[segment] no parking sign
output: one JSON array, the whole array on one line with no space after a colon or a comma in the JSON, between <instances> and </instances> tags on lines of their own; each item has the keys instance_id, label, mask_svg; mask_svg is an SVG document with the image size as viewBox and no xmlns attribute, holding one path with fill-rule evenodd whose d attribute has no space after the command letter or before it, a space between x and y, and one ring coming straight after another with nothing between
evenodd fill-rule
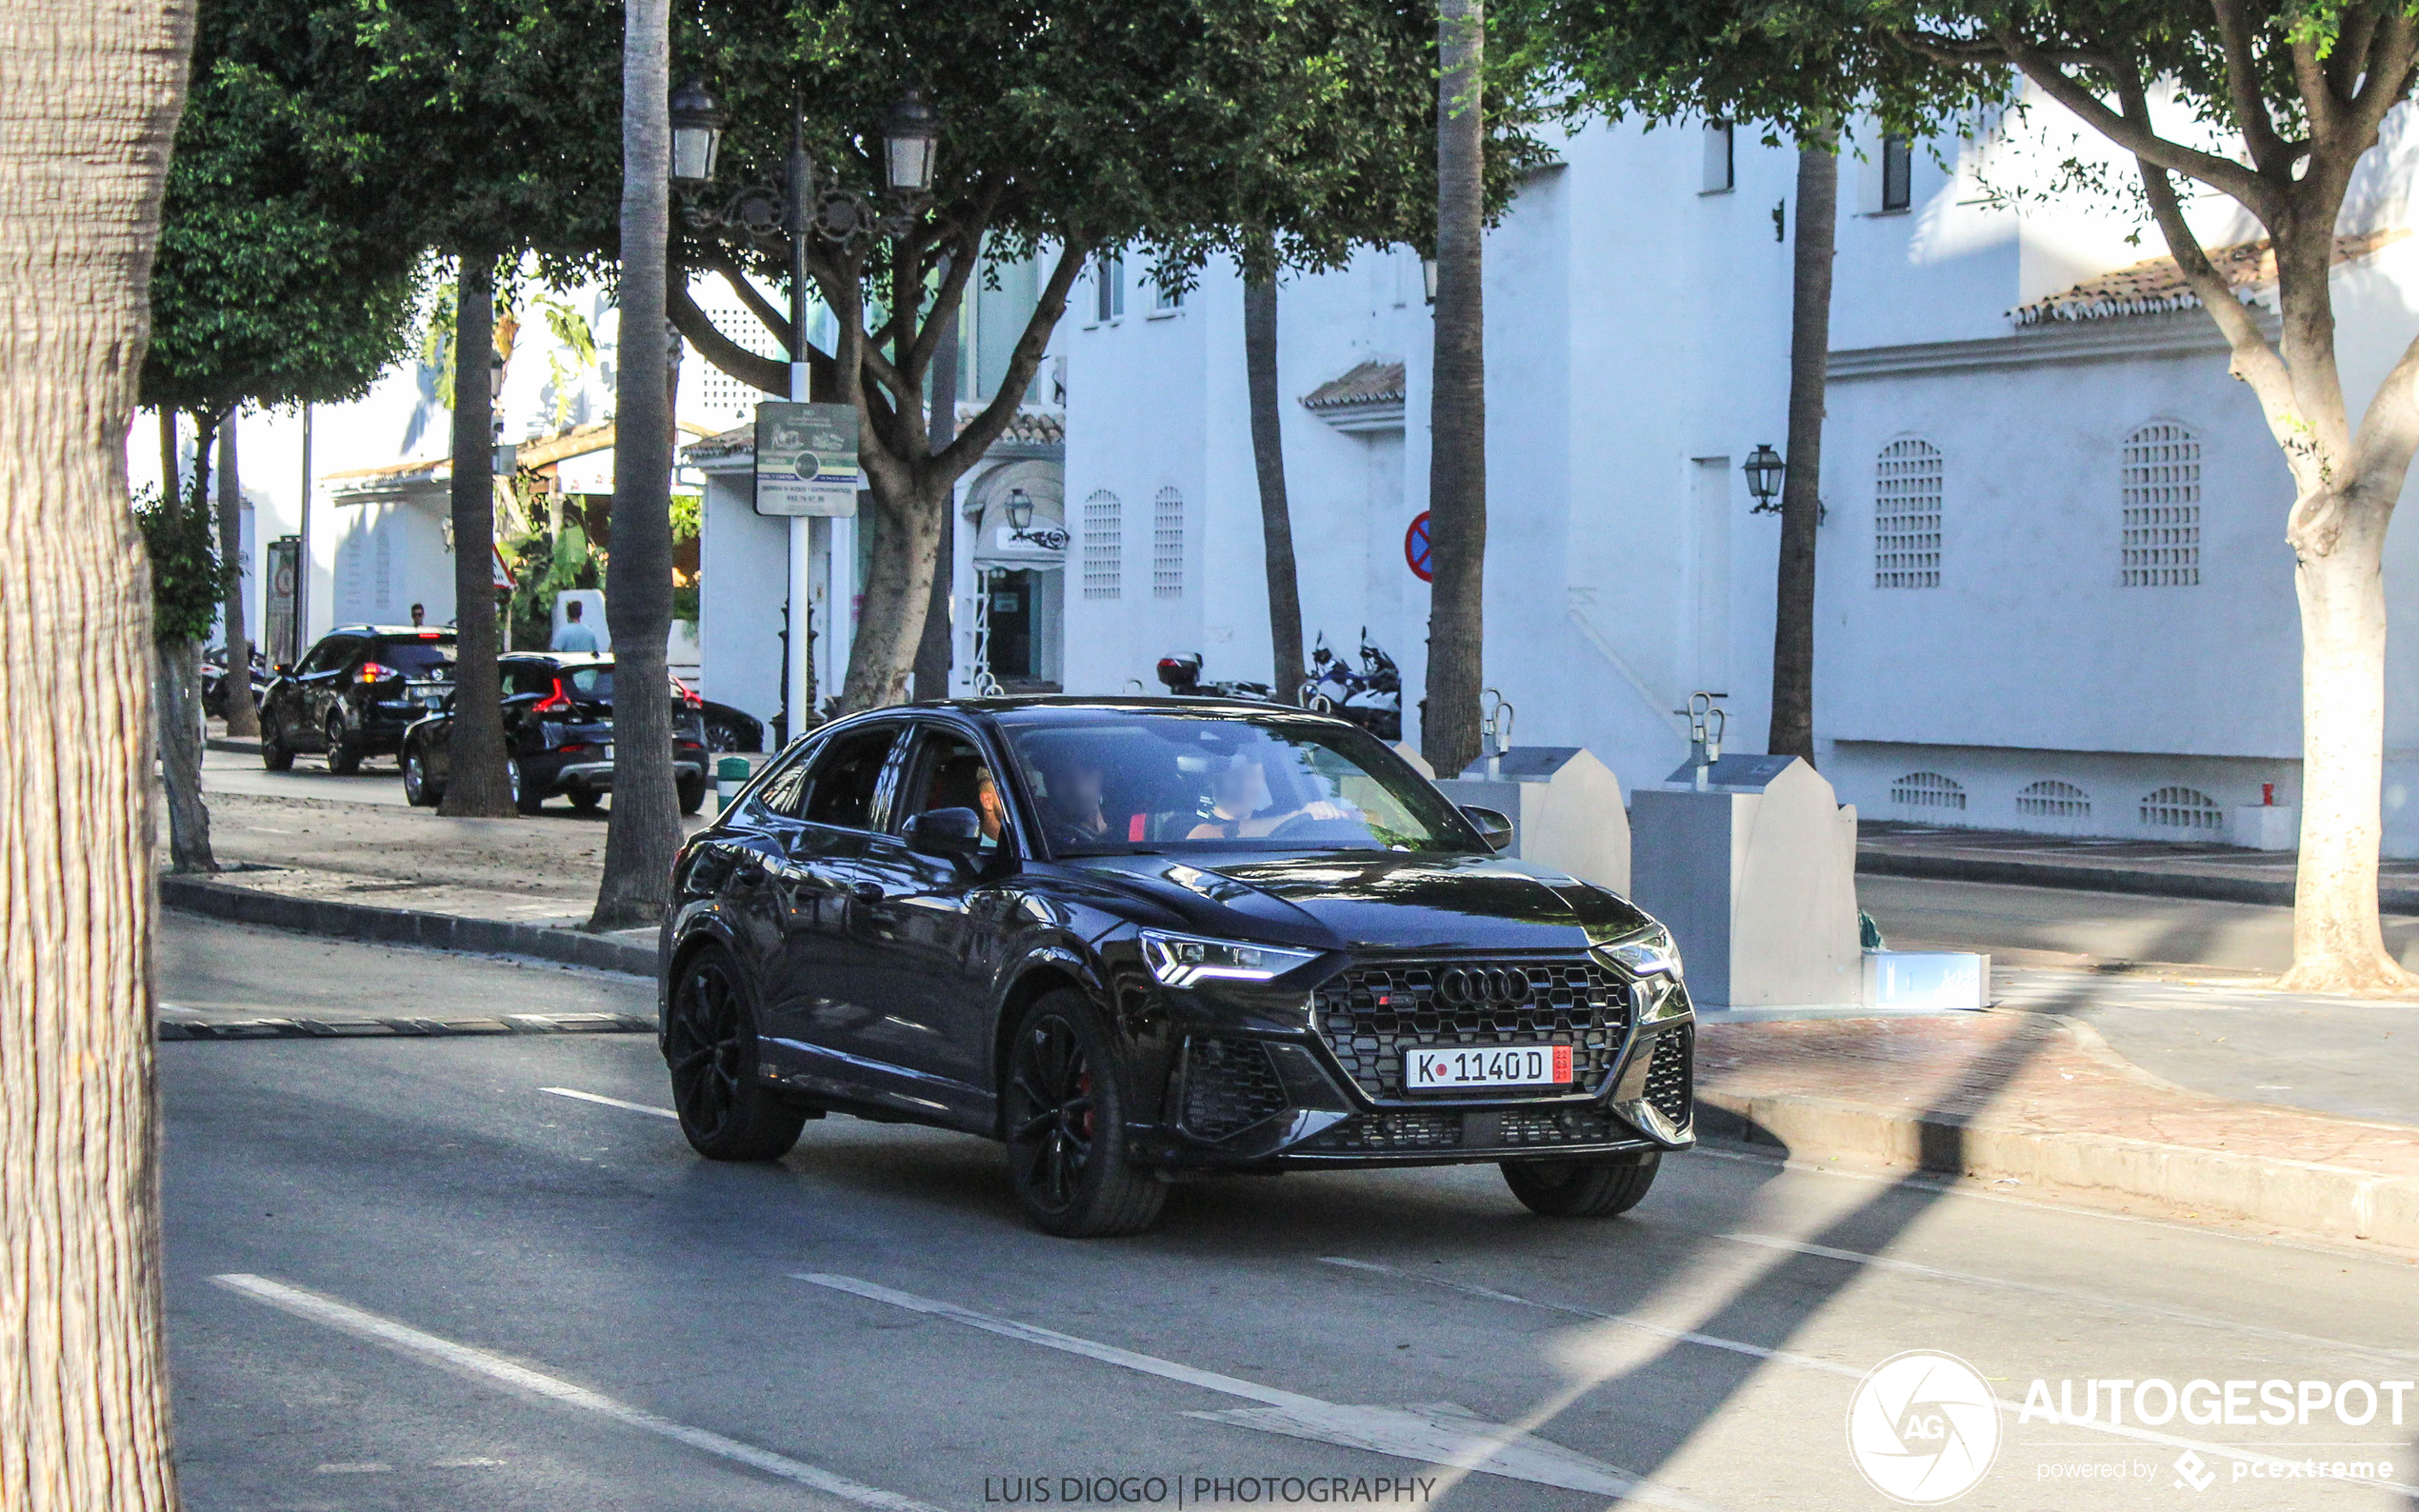
<instances>
[{"instance_id":1,"label":"no parking sign","mask_svg":"<svg viewBox=\"0 0 2419 1512\"><path fill-rule=\"evenodd\" d=\"M1405 538L1404 550L1409 570L1424 583L1432 581L1430 536L1430 511L1423 511L1411 521Z\"/></svg>"}]
</instances>

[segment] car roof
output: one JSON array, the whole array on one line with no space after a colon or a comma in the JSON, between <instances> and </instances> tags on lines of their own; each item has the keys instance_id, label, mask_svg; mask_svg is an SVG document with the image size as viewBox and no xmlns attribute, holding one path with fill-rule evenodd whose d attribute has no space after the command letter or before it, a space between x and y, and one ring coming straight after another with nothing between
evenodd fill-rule
<instances>
[{"instance_id":1,"label":"car roof","mask_svg":"<svg viewBox=\"0 0 2419 1512\"><path fill-rule=\"evenodd\" d=\"M1227 716L1278 716L1358 728L1348 721L1289 706L1247 699L1169 696L1056 694L929 700L865 712L869 714L913 712L952 712L994 719L1000 715L1041 716L1036 720L1019 719L1019 723L1050 723L1051 713L1064 714L1066 724L1077 723L1080 715L1107 713L1135 713Z\"/></svg>"},{"instance_id":2,"label":"car roof","mask_svg":"<svg viewBox=\"0 0 2419 1512\"><path fill-rule=\"evenodd\" d=\"M331 628L327 635L371 636L400 638L450 638L456 635L455 627L449 626L387 626L360 624L337 626Z\"/></svg>"}]
</instances>

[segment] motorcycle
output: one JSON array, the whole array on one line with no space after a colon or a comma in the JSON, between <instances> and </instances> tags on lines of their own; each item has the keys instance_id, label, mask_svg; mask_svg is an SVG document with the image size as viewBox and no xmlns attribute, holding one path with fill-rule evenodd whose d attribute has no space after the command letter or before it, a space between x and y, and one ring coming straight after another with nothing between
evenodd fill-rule
<instances>
[{"instance_id":1,"label":"motorcycle","mask_svg":"<svg viewBox=\"0 0 2419 1512\"><path fill-rule=\"evenodd\" d=\"M1313 651L1311 672L1303 685L1299 701L1303 707L1343 718L1391 743L1401 738L1401 686L1399 670L1391 656L1370 643L1363 627L1359 649L1360 666L1356 668L1328 647L1322 631Z\"/></svg>"},{"instance_id":2,"label":"motorcycle","mask_svg":"<svg viewBox=\"0 0 2419 1512\"><path fill-rule=\"evenodd\" d=\"M1275 702L1269 685L1240 681L1201 682L1202 654L1197 653L1162 657L1157 664L1157 678L1173 695L1180 697L1213 697L1269 703Z\"/></svg>"}]
</instances>

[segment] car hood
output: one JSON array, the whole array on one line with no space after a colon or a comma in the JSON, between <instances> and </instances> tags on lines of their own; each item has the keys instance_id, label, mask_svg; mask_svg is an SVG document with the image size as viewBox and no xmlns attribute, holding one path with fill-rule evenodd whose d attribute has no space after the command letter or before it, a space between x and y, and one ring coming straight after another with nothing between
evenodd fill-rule
<instances>
[{"instance_id":1,"label":"car hood","mask_svg":"<svg viewBox=\"0 0 2419 1512\"><path fill-rule=\"evenodd\" d=\"M1283 853L1085 858L1075 865L1120 892L1148 899L1177 917L1170 925L1210 934L1331 949L1391 950L1430 948L1575 951L1641 927L1648 916L1619 896L1551 869L1492 856L1353 852L1318 854Z\"/></svg>"}]
</instances>

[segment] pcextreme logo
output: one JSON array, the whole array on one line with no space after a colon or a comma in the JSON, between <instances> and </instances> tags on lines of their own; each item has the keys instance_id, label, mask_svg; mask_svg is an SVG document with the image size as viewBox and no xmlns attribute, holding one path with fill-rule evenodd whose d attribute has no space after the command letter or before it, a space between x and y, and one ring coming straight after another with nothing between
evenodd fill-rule
<instances>
[{"instance_id":1,"label":"pcextreme logo","mask_svg":"<svg viewBox=\"0 0 2419 1512\"><path fill-rule=\"evenodd\" d=\"M1880 1494L1906 1504L1933 1505L1954 1500L1977 1484L1992 1464L2001 1442L2000 1412L1992 1391L1977 1371L1957 1357L1917 1349L1884 1360L1861 1380L1850 1402L1847 1424L1849 1449L1861 1474Z\"/></svg>"}]
</instances>

